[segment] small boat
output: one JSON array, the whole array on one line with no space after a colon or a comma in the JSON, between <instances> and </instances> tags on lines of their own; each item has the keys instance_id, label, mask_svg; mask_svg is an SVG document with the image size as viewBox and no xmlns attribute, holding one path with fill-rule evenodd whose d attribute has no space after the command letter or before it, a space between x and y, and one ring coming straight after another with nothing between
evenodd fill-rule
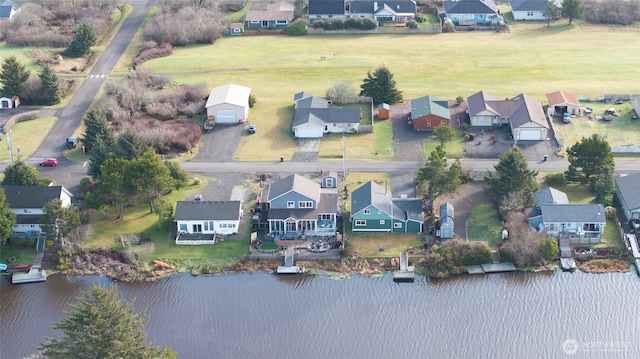
<instances>
[{"instance_id":1,"label":"small boat","mask_svg":"<svg viewBox=\"0 0 640 359\"><path fill-rule=\"evenodd\" d=\"M6 271L7 267L7 265L3 263L0 263L0 271Z\"/></svg>"},{"instance_id":2,"label":"small boat","mask_svg":"<svg viewBox=\"0 0 640 359\"><path fill-rule=\"evenodd\" d=\"M28 264L15 264L17 265L12 265L7 267L6 270L8 272L29 272L31 268L32 267Z\"/></svg>"}]
</instances>

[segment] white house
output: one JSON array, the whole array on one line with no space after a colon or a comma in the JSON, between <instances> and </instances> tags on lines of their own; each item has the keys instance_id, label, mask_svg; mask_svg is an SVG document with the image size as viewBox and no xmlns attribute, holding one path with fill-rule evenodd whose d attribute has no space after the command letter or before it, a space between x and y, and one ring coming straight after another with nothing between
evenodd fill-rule
<instances>
[{"instance_id":1,"label":"white house","mask_svg":"<svg viewBox=\"0 0 640 359\"><path fill-rule=\"evenodd\" d=\"M241 201L178 201L174 220L178 234L234 234L238 232L239 223L242 215Z\"/></svg>"},{"instance_id":2,"label":"white house","mask_svg":"<svg viewBox=\"0 0 640 359\"><path fill-rule=\"evenodd\" d=\"M40 222L40 218L44 212L43 207L50 201L56 199L60 199L64 208L71 206L73 196L67 189L62 186L19 186L9 185L3 187L9 207L16 215L16 224L14 225L13 232L27 235L34 234L41 232Z\"/></svg>"},{"instance_id":3,"label":"white house","mask_svg":"<svg viewBox=\"0 0 640 359\"><path fill-rule=\"evenodd\" d=\"M359 108L352 107L346 108L334 107L332 101L316 96L306 92L301 92L294 95L295 102L292 129L295 138L322 138L324 133L353 133L358 132L360 120L360 112Z\"/></svg>"},{"instance_id":4,"label":"white house","mask_svg":"<svg viewBox=\"0 0 640 359\"><path fill-rule=\"evenodd\" d=\"M549 0L511 0L510 6L514 20L548 20L548 17L544 15L544 11L549 1ZM556 3L557 7L561 5L555 0L551 0L551 1Z\"/></svg>"},{"instance_id":5,"label":"white house","mask_svg":"<svg viewBox=\"0 0 640 359\"><path fill-rule=\"evenodd\" d=\"M251 89L243 86L232 84L228 84L223 86L213 88L207 101L205 106L207 110L207 116L209 121L213 121L217 124L233 124L242 123L247 120L249 112L249 100Z\"/></svg>"},{"instance_id":6,"label":"white house","mask_svg":"<svg viewBox=\"0 0 640 359\"><path fill-rule=\"evenodd\" d=\"M9 22L13 21L16 16L20 13L21 5L10 0L6 0L0 4L0 21L9 21Z\"/></svg>"},{"instance_id":7,"label":"white house","mask_svg":"<svg viewBox=\"0 0 640 359\"><path fill-rule=\"evenodd\" d=\"M623 211L627 220L635 220L636 224L640 219L640 173L634 173L636 174L624 175L615 178L616 192Z\"/></svg>"}]
</instances>

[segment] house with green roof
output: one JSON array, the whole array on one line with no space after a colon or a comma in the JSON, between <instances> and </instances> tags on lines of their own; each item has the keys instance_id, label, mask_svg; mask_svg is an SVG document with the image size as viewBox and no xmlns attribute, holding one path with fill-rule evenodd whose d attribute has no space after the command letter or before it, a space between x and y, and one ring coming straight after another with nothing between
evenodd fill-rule
<instances>
[{"instance_id":1,"label":"house with green roof","mask_svg":"<svg viewBox=\"0 0 640 359\"><path fill-rule=\"evenodd\" d=\"M451 118L448 106L448 101L429 95L410 100L411 108L411 114L410 123L414 130L433 130L441 124L450 125Z\"/></svg>"}]
</instances>

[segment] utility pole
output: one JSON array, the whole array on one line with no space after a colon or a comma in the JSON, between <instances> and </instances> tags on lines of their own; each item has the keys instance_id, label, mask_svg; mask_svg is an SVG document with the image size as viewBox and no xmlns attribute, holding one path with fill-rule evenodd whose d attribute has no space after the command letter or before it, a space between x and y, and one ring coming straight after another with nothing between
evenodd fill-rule
<instances>
[{"instance_id":1,"label":"utility pole","mask_svg":"<svg viewBox=\"0 0 640 359\"><path fill-rule=\"evenodd\" d=\"M12 130L9 130L8 134L7 135L8 150L9 152L10 162L12 165L14 161L13 154L13 150L12 146L11 137Z\"/></svg>"}]
</instances>

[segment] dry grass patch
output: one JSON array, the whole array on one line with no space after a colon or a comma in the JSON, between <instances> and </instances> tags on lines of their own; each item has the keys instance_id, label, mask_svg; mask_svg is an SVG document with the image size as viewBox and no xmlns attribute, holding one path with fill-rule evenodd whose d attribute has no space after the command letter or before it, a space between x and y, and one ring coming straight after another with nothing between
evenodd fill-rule
<instances>
[{"instance_id":1,"label":"dry grass patch","mask_svg":"<svg viewBox=\"0 0 640 359\"><path fill-rule=\"evenodd\" d=\"M418 247L423 245L418 234L399 234L377 233L349 233L349 243L354 252L365 258L394 257L398 257L402 251L410 247Z\"/></svg>"}]
</instances>

